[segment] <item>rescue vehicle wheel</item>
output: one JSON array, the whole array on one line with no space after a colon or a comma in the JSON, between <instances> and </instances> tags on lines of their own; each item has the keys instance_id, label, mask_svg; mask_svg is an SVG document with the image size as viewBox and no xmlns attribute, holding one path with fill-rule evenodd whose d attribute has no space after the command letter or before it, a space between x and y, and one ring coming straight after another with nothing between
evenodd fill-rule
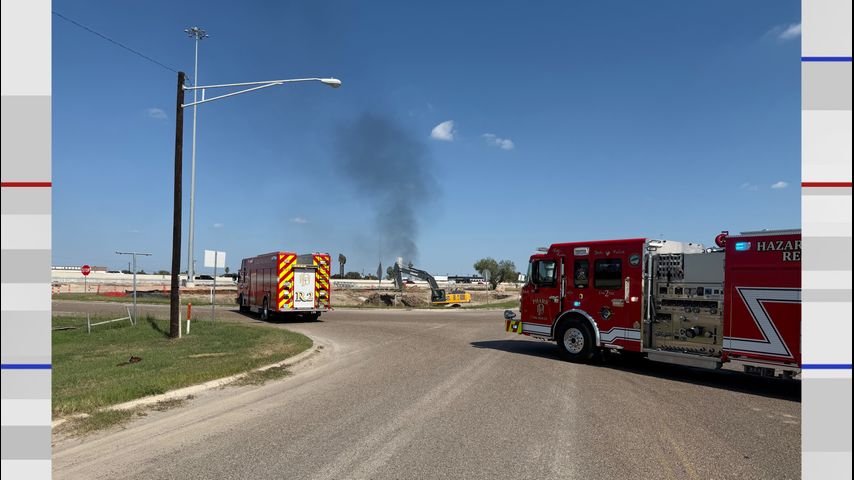
<instances>
[{"instance_id":1,"label":"rescue vehicle wheel","mask_svg":"<svg viewBox=\"0 0 854 480\"><path fill-rule=\"evenodd\" d=\"M266 298L265 298L263 302L263 305L260 311L260 316L261 320L265 320L265 321L269 319L269 315L268 302Z\"/></svg>"},{"instance_id":2,"label":"rescue vehicle wheel","mask_svg":"<svg viewBox=\"0 0 854 480\"><path fill-rule=\"evenodd\" d=\"M560 355L563 359L573 362L586 362L593 356L593 337L589 329L580 321L574 319L563 323L560 327L556 340Z\"/></svg>"}]
</instances>

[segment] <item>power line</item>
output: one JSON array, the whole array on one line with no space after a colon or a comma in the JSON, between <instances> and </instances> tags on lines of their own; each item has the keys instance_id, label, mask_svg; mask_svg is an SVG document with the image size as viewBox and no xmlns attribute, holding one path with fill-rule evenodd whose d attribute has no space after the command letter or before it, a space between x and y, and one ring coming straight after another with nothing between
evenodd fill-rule
<instances>
[{"instance_id":1,"label":"power line","mask_svg":"<svg viewBox=\"0 0 854 480\"><path fill-rule=\"evenodd\" d=\"M134 54L174 73L178 73L177 70L162 63L150 57L100 33L80 23L52 10L53 14L62 19L97 36Z\"/></svg>"}]
</instances>

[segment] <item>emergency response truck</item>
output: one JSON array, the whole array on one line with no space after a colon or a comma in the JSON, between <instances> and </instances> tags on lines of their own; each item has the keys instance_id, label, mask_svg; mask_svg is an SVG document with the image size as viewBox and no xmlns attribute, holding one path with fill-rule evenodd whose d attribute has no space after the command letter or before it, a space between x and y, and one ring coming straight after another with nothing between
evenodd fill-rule
<instances>
[{"instance_id":1,"label":"emergency response truck","mask_svg":"<svg viewBox=\"0 0 854 480\"><path fill-rule=\"evenodd\" d=\"M505 327L507 331L556 342L562 358L583 363L603 351L635 352L655 361L716 369L726 362L740 365L747 373L792 378L801 371L801 230L776 230L717 235L715 248L706 248L701 244L643 238L554 244L531 256L526 284L522 287L519 319L512 311L505 311Z\"/></svg>"},{"instance_id":2,"label":"emergency response truck","mask_svg":"<svg viewBox=\"0 0 854 480\"><path fill-rule=\"evenodd\" d=\"M271 252L242 260L238 276L238 295L236 300L241 312L256 312L265 320L272 314L294 314L306 316L315 321L322 312L331 310L330 255L325 253L316 253L301 255L290 252Z\"/></svg>"}]
</instances>

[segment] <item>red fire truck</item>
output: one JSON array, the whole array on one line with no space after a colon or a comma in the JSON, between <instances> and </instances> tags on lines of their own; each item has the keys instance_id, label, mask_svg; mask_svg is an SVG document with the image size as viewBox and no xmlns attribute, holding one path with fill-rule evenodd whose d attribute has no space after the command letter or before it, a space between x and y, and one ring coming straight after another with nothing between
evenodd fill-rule
<instances>
[{"instance_id":1,"label":"red fire truck","mask_svg":"<svg viewBox=\"0 0 854 480\"><path fill-rule=\"evenodd\" d=\"M304 315L316 320L322 312L331 310L330 255L323 253L316 253L301 255L290 252L271 252L242 260L238 276L238 295L236 300L241 311L246 312L253 311L258 312L262 319L267 319L271 313Z\"/></svg>"},{"instance_id":2,"label":"red fire truck","mask_svg":"<svg viewBox=\"0 0 854 480\"><path fill-rule=\"evenodd\" d=\"M705 248L700 244L648 239L643 238L554 244L531 256L526 284L522 287L520 317L509 311L504 312L506 331L556 341L561 356L568 361L583 362L603 351L635 352L655 361L718 369L725 362L741 365L747 373L791 378L799 373L801 362L801 230L754 231L730 236L726 231L716 238L717 248Z\"/></svg>"}]
</instances>

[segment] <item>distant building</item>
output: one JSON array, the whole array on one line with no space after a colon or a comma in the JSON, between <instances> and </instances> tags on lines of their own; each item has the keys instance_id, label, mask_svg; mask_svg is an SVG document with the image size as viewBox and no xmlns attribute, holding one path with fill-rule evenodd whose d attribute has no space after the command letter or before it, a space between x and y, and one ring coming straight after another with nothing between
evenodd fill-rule
<instances>
[{"instance_id":1,"label":"distant building","mask_svg":"<svg viewBox=\"0 0 854 480\"><path fill-rule=\"evenodd\" d=\"M59 266L53 265L55 266L51 266L52 270L70 271L80 271L83 265L73 266ZM107 267L99 266L90 266L90 272L107 272Z\"/></svg>"},{"instance_id":2,"label":"distant building","mask_svg":"<svg viewBox=\"0 0 854 480\"><path fill-rule=\"evenodd\" d=\"M484 282L483 276L475 275L468 276L462 275L458 275L454 276L447 276L448 281L458 283L475 283Z\"/></svg>"}]
</instances>

